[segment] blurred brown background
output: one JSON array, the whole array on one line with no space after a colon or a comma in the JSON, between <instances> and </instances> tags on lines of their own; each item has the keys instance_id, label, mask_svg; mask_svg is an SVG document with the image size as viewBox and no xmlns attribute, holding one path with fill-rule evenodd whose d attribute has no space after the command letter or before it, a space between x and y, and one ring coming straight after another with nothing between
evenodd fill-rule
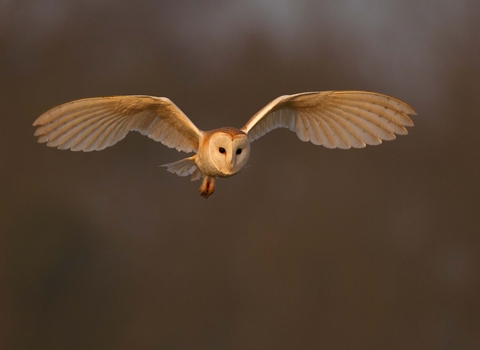
<instances>
[{"instance_id":1,"label":"blurred brown background","mask_svg":"<svg viewBox=\"0 0 480 350\"><path fill-rule=\"evenodd\" d=\"M480 120L480 2L440 0L303 0L185 1L41 0L0 0L0 101L3 122L0 132L0 349L480 349L480 200L478 143ZM93 154L61 151L36 143L31 125L38 116L53 106L79 98L125 94L145 94L169 97L203 130L224 126L242 126L250 116L278 95L329 89L362 89L390 94L410 103L418 113L409 135L383 145L359 150L330 150L299 141L294 133L282 128L253 143L250 167L234 178L218 181L216 193L207 201L196 193L200 184L171 174L157 166L186 156L133 132L114 147Z\"/></svg>"}]
</instances>

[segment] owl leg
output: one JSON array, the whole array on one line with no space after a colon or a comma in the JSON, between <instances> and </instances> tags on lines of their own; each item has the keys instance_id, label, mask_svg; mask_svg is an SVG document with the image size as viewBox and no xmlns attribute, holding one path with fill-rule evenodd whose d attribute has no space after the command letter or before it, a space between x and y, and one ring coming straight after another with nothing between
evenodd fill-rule
<instances>
[{"instance_id":1,"label":"owl leg","mask_svg":"<svg viewBox=\"0 0 480 350\"><path fill-rule=\"evenodd\" d=\"M200 195L205 198L207 198L214 193L214 184L215 178L213 177L208 176L204 176L203 182L199 190Z\"/></svg>"}]
</instances>

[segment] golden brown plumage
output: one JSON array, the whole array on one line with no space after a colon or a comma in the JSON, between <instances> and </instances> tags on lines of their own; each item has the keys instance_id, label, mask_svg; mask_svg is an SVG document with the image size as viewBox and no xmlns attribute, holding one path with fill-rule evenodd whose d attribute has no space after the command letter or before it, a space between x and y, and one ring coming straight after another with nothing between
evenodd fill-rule
<instances>
[{"instance_id":1,"label":"golden brown plumage","mask_svg":"<svg viewBox=\"0 0 480 350\"><path fill-rule=\"evenodd\" d=\"M250 143L272 130L283 127L295 132L302 141L309 141L316 145L323 145L328 148L359 148L379 144L384 140L395 140L395 134L407 134L406 126L414 126L408 115L416 115L414 109L401 100L381 94L361 91L324 91L281 96L272 101L258 112L240 129L226 127L209 131L201 131L191 121L172 101L163 97L141 96L120 96L85 99L67 103L54 108L41 115L33 124L36 128L35 135L39 137L38 142L47 143L47 146L76 151L87 151L100 150L113 145L125 137L129 131L137 131L169 147L186 152L195 152L195 155L164 165L168 171L183 176L191 175L193 180L204 179L199 193L206 198L214 192L214 177L229 177L239 172L247 163L250 152Z\"/></svg>"}]
</instances>

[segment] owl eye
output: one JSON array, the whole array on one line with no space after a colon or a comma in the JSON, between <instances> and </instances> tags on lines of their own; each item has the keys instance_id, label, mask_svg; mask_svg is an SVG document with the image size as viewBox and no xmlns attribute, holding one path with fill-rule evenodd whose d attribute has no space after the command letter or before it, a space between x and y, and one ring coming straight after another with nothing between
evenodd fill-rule
<instances>
[{"instance_id":1,"label":"owl eye","mask_svg":"<svg viewBox=\"0 0 480 350\"><path fill-rule=\"evenodd\" d=\"M219 150L220 153L224 154L226 152L224 148L222 147L220 147Z\"/></svg>"},{"instance_id":2,"label":"owl eye","mask_svg":"<svg viewBox=\"0 0 480 350\"><path fill-rule=\"evenodd\" d=\"M236 150L236 154L238 155L242 153L242 149L240 148Z\"/></svg>"}]
</instances>

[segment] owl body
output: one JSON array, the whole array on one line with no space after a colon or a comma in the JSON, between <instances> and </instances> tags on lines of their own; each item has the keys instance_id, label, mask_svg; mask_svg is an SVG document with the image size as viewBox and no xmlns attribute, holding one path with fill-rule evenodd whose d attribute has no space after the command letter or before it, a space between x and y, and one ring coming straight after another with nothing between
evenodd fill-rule
<instances>
[{"instance_id":1,"label":"owl body","mask_svg":"<svg viewBox=\"0 0 480 350\"><path fill-rule=\"evenodd\" d=\"M414 126L408 115L416 115L414 109L401 100L383 94L361 91L323 91L281 96L270 102L246 122L242 128L226 127L202 132L169 98L137 95L94 98L73 101L54 108L41 115L33 124L36 128L35 135L39 137L38 141L57 148L86 151L100 150L113 145L125 137L129 131L137 131L169 147L186 152L196 152L192 156L164 165L167 170L180 176L191 176L192 181L204 178L199 193L207 199L214 191L215 177L230 177L241 171L249 160L251 142L277 128L287 128L296 133L300 140L329 148L361 148L367 145L378 145L384 140L395 140L395 134L407 134L406 126Z\"/></svg>"}]
</instances>

